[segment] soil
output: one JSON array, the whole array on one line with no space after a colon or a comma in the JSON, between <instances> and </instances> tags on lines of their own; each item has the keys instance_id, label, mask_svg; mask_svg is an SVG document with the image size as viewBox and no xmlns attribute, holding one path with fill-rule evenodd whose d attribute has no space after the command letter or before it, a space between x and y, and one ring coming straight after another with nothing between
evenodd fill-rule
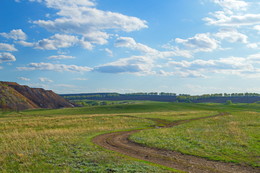
<instances>
[{"instance_id":1,"label":"soil","mask_svg":"<svg viewBox=\"0 0 260 173\"><path fill-rule=\"evenodd\" d=\"M25 85L19 85L18 83L12 82L1 82L0 80L0 108L7 109L15 110L17 111L29 109L36 109L43 108L54 109L59 108L74 107L74 105L69 102L62 97L50 90L45 90L41 88L31 88Z\"/></svg>"},{"instance_id":2,"label":"soil","mask_svg":"<svg viewBox=\"0 0 260 173\"><path fill-rule=\"evenodd\" d=\"M107 149L121 153L126 155L132 157L143 160L162 165L179 170L192 173L260 173L260 169L248 166L249 165L240 165L232 163L226 163L218 161L213 161L198 157L184 154L178 152L147 147L129 140L129 136L142 130L133 130L131 131L126 131L110 133L97 136L93 139L93 142L98 145ZM192 121L220 116L227 115L227 113L222 113L220 114L206 117L198 118L193 119L167 123L165 120L157 119L150 119L157 122L161 126L159 128L167 128L190 122ZM158 126L153 127L158 128Z\"/></svg>"}]
</instances>

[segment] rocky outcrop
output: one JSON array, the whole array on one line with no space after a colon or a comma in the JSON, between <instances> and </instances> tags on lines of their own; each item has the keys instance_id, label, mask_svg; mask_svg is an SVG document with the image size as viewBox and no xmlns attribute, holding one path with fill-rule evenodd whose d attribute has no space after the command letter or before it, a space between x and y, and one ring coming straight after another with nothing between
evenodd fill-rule
<instances>
[{"instance_id":1,"label":"rocky outcrop","mask_svg":"<svg viewBox=\"0 0 260 173\"><path fill-rule=\"evenodd\" d=\"M0 108L7 109L18 110L33 109L42 108L46 108L53 109L58 108L73 107L73 104L72 104L62 97L50 90L45 90L41 88L31 88L27 86L23 85L20 85L14 82L0 82Z\"/></svg>"}]
</instances>

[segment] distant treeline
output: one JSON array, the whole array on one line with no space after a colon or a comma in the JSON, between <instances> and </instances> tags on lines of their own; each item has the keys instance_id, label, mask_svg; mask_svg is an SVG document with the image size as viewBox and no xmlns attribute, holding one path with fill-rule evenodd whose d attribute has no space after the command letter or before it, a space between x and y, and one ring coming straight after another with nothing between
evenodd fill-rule
<instances>
[{"instance_id":1,"label":"distant treeline","mask_svg":"<svg viewBox=\"0 0 260 173\"><path fill-rule=\"evenodd\" d=\"M211 94L195 95L195 96L187 94L181 94L171 93L159 92L161 93L155 92L140 92L136 93L128 93L124 94L114 93L96 93L74 94L64 94L60 95L67 99L72 101L75 100L101 100L112 101L133 100L144 100L155 101L176 102L191 102L198 103L205 102L220 103L224 103L228 100L232 101L234 103L252 103L260 101L260 94L256 93L219 93Z\"/></svg>"}]
</instances>

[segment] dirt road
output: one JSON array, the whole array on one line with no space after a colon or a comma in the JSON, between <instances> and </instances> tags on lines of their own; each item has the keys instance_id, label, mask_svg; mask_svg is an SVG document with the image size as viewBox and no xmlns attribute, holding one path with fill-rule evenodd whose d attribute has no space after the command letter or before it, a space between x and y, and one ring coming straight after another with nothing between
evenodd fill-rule
<instances>
[{"instance_id":1,"label":"dirt road","mask_svg":"<svg viewBox=\"0 0 260 173\"><path fill-rule=\"evenodd\" d=\"M183 154L178 152L147 147L133 142L129 140L129 136L142 130L133 130L131 131L125 131L105 134L97 136L93 139L94 143L107 149L115 151L132 157L151 162L162 165L179 170L192 173L260 173L259 169L247 166L238 165L230 163L226 163L214 161L210 161L206 159L188 155ZM196 118L188 120L176 121L178 122L165 123L165 120L155 119L151 119L159 123L157 124L164 122L165 125L161 128L167 128L190 122L192 121L220 116L227 115L227 113L222 113L217 115L199 118Z\"/></svg>"}]
</instances>

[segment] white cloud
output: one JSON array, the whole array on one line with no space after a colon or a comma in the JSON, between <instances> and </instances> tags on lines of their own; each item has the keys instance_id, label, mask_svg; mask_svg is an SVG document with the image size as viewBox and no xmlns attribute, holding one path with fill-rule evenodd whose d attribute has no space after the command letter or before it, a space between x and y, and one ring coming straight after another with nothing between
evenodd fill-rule
<instances>
[{"instance_id":1,"label":"white cloud","mask_svg":"<svg viewBox=\"0 0 260 173\"><path fill-rule=\"evenodd\" d=\"M74 36L69 35L55 34L55 35L49 38L50 39L45 39L41 40L36 43L35 44L35 48L39 49L50 50L57 50L59 48L65 48L70 47L78 43L78 38Z\"/></svg>"},{"instance_id":2,"label":"white cloud","mask_svg":"<svg viewBox=\"0 0 260 173\"><path fill-rule=\"evenodd\" d=\"M45 63L41 62L43 63L31 63L26 67L17 67L18 70L40 70L55 71L64 72L62 71L77 72L87 72L92 70L91 68L84 66L71 65L59 64Z\"/></svg>"},{"instance_id":3,"label":"white cloud","mask_svg":"<svg viewBox=\"0 0 260 173\"><path fill-rule=\"evenodd\" d=\"M183 39L177 38L175 39L176 43L182 44L187 47L193 48L195 51L199 51L210 52L218 48L218 41L212 38L210 38L210 34L206 33L201 33L203 34L197 34L193 37L187 39Z\"/></svg>"},{"instance_id":4,"label":"white cloud","mask_svg":"<svg viewBox=\"0 0 260 173\"><path fill-rule=\"evenodd\" d=\"M10 53L9 53L3 52L5 53L0 53L0 63L5 62L9 62L16 61L16 60L15 56Z\"/></svg>"},{"instance_id":5,"label":"white cloud","mask_svg":"<svg viewBox=\"0 0 260 173\"><path fill-rule=\"evenodd\" d=\"M143 44L139 43L136 42L133 38L129 37L120 37L116 40L115 45L117 47L123 47L127 48L144 53L144 55L138 56L133 56L126 58L122 58L116 61L98 66L95 67L93 71L95 71L103 73L129 73L139 75L147 75L156 74L156 72L152 69L159 67L159 65L156 65L156 60L161 59L167 59L170 57L180 56L191 57L189 53L176 49L173 51L159 51Z\"/></svg>"},{"instance_id":6,"label":"white cloud","mask_svg":"<svg viewBox=\"0 0 260 173\"><path fill-rule=\"evenodd\" d=\"M234 57L222 58L215 60L203 60L199 59L192 61L169 61L168 66L172 68L174 71L188 73L193 72L191 73L195 72L202 75L208 76L210 72L211 73L214 73L232 75L230 74L246 77L248 78L253 77L260 77L260 71L257 64L260 64L260 54L255 54L244 57L246 58L240 57Z\"/></svg>"},{"instance_id":7,"label":"white cloud","mask_svg":"<svg viewBox=\"0 0 260 173\"><path fill-rule=\"evenodd\" d=\"M139 30L143 28L147 28L146 21L137 18L124 15L123 14L106 11L99 10L95 8L84 7L74 6L69 7L64 5L57 14L62 17L52 20L43 20L33 21L40 26L45 28L50 31L55 32L73 33L83 35L85 35L94 31L100 31L108 29L116 29L128 32Z\"/></svg>"},{"instance_id":8,"label":"white cloud","mask_svg":"<svg viewBox=\"0 0 260 173\"><path fill-rule=\"evenodd\" d=\"M76 88L78 86L67 84L58 84L54 86L65 88Z\"/></svg>"},{"instance_id":9,"label":"white cloud","mask_svg":"<svg viewBox=\"0 0 260 173\"><path fill-rule=\"evenodd\" d=\"M250 61L253 61L255 63L260 64L260 53L256 54L249 55L247 59Z\"/></svg>"},{"instance_id":10,"label":"white cloud","mask_svg":"<svg viewBox=\"0 0 260 173\"><path fill-rule=\"evenodd\" d=\"M253 29L257 30L260 35L260 25L257 25L253 27Z\"/></svg>"},{"instance_id":11,"label":"white cloud","mask_svg":"<svg viewBox=\"0 0 260 173\"><path fill-rule=\"evenodd\" d=\"M157 72L158 75L167 76L178 76L184 78L206 78L206 76L197 71L191 70L179 71L177 70L173 72L163 71L165 70L159 70L161 71Z\"/></svg>"},{"instance_id":12,"label":"white cloud","mask_svg":"<svg viewBox=\"0 0 260 173\"><path fill-rule=\"evenodd\" d=\"M110 35L104 32L98 31L94 31L96 32L91 32L84 35L83 39L93 44L97 44L102 45L106 44L108 42L107 39L109 39Z\"/></svg>"},{"instance_id":13,"label":"white cloud","mask_svg":"<svg viewBox=\"0 0 260 173\"><path fill-rule=\"evenodd\" d=\"M160 51L152 48L146 45L139 43L136 42L133 38L129 37L120 37L116 40L115 45L117 47L122 47L129 48L133 50L139 51L146 54L145 56L149 56L149 57L154 59L161 58L174 57L178 56L185 57L189 58L192 57L191 52L183 50L179 50L181 49L177 48L178 47L172 48L172 51Z\"/></svg>"},{"instance_id":14,"label":"white cloud","mask_svg":"<svg viewBox=\"0 0 260 173\"><path fill-rule=\"evenodd\" d=\"M17 79L25 81L30 81L30 79L25 77L17 77Z\"/></svg>"},{"instance_id":15,"label":"white cloud","mask_svg":"<svg viewBox=\"0 0 260 173\"><path fill-rule=\"evenodd\" d=\"M74 78L74 80L83 81L89 80L86 78Z\"/></svg>"},{"instance_id":16,"label":"white cloud","mask_svg":"<svg viewBox=\"0 0 260 173\"><path fill-rule=\"evenodd\" d=\"M259 49L260 47L260 42L255 42L257 43L251 43L247 44L247 47L253 49Z\"/></svg>"},{"instance_id":17,"label":"white cloud","mask_svg":"<svg viewBox=\"0 0 260 173\"><path fill-rule=\"evenodd\" d=\"M138 75L142 75L153 74L152 68L154 67L154 62L152 59L152 58L144 56L134 56L127 58L123 58L111 63L110 63L95 67L94 70L102 73L133 73Z\"/></svg>"},{"instance_id":18,"label":"white cloud","mask_svg":"<svg viewBox=\"0 0 260 173\"><path fill-rule=\"evenodd\" d=\"M57 60L66 59L73 59L76 57L72 56L60 55L56 55L48 57L48 59L53 59Z\"/></svg>"},{"instance_id":19,"label":"white cloud","mask_svg":"<svg viewBox=\"0 0 260 173\"><path fill-rule=\"evenodd\" d=\"M37 49L48 50L56 50L60 48L66 48L71 47L76 45L80 45L84 48L90 50L93 48L93 45L83 37L80 40L77 36L62 34L56 34L48 38L47 38L40 40L37 42L32 43L24 41L20 41L16 42L26 47L33 47Z\"/></svg>"},{"instance_id":20,"label":"white cloud","mask_svg":"<svg viewBox=\"0 0 260 173\"><path fill-rule=\"evenodd\" d=\"M227 40L229 42L233 43L237 42L246 43L248 42L248 37L244 34L241 33L234 29L222 29L221 31L213 35L216 37L222 40Z\"/></svg>"},{"instance_id":21,"label":"white cloud","mask_svg":"<svg viewBox=\"0 0 260 173\"><path fill-rule=\"evenodd\" d=\"M0 35L4 37L9 39L20 40L25 40L27 39L27 35L20 29L15 29L13 30L8 33L0 33Z\"/></svg>"},{"instance_id":22,"label":"white cloud","mask_svg":"<svg viewBox=\"0 0 260 173\"><path fill-rule=\"evenodd\" d=\"M107 48L105 48L104 51L107 52L108 55L112 57L113 57L113 51Z\"/></svg>"},{"instance_id":23,"label":"white cloud","mask_svg":"<svg viewBox=\"0 0 260 173\"><path fill-rule=\"evenodd\" d=\"M35 1L40 2L44 1L48 7L53 8L60 9L64 7L79 6L87 6L92 7L90 6L95 6L94 0L75 0L71 1L57 0L28 0L31 1Z\"/></svg>"},{"instance_id":24,"label":"white cloud","mask_svg":"<svg viewBox=\"0 0 260 173\"><path fill-rule=\"evenodd\" d=\"M54 81L44 77L41 77L40 76L39 81L44 82L50 83Z\"/></svg>"},{"instance_id":25,"label":"white cloud","mask_svg":"<svg viewBox=\"0 0 260 173\"><path fill-rule=\"evenodd\" d=\"M246 10L248 6L248 3L242 0L211 0L215 3L221 6L223 9L228 10L238 10L236 11L242 10Z\"/></svg>"},{"instance_id":26,"label":"white cloud","mask_svg":"<svg viewBox=\"0 0 260 173\"><path fill-rule=\"evenodd\" d=\"M122 14L109 11L104 11L97 9L94 1L90 0L75 0L71 1L55 0L44 0L42 1L36 1L38 2L42 2L49 8L53 8L59 11L56 14L57 18L52 20L41 20L33 21L33 23L38 25L46 29L51 32L56 32L60 33L71 34L81 36L82 46L88 49L92 49L93 45L91 44L97 44L101 45L106 44L109 38L109 34L105 30L127 31L126 32L136 31L148 27L145 20L142 20L136 17L128 16ZM34 1L36 0L29 0Z\"/></svg>"},{"instance_id":27,"label":"white cloud","mask_svg":"<svg viewBox=\"0 0 260 173\"><path fill-rule=\"evenodd\" d=\"M15 45L12 45L4 43L0 43L0 50L5 51L17 51L17 49L13 46Z\"/></svg>"},{"instance_id":28,"label":"white cloud","mask_svg":"<svg viewBox=\"0 0 260 173\"><path fill-rule=\"evenodd\" d=\"M34 43L32 43L24 41L18 41L15 43L17 43L23 46L28 47L33 47L34 45Z\"/></svg>"},{"instance_id":29,"label":"white cloud","mask_svg":"<svg viewBox=\"0 0 260 173\"><path fill-rule=\"evenodd\" d=\"M124 47L129 48L135 50L136 50L149 54L156 54L158 51L149 47L145 45L140 43L136 43L136 42L133 38L129 37L121 37L117 39L115 45L117 47Z\"/></svg>"},{"instance_id":30,"label":"white cloud","mask_svg":"<svg viewBox=\"0 0 260 173\"><path fill-rule=\"evenodd\" d=\"M207 22L208 25L228 26L231 26L236 27L250 25L260 24L260 14L253 14L235 15L229 15L231 16L226 15L223 11L219 11L212 14L214 18L207 17L203 19Z\"/></svg>"}]
</instances>

